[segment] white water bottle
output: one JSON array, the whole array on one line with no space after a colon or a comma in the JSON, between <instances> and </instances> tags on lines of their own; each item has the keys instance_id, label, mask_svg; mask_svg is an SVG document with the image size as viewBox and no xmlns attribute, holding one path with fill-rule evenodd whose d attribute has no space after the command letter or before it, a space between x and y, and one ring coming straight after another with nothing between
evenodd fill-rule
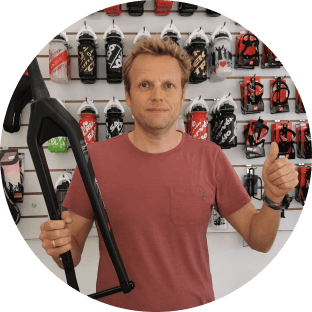
<instances>
[{"instance_id":1,"label":"white water bottle","mask_svg":"<svg viewBox=\"0 0 312 312\"><path fill-rule=\"evenodd\" d=\"M232 39L232 35L224 25L223 26L219 26L212 35L211 39L210 50L210 59L211 57L210 64L211 65L210 72L210 76L212 81L221 81L232 75L233 71L232 58L231 44L230 40Z\"/></svg>"}]
</instances>

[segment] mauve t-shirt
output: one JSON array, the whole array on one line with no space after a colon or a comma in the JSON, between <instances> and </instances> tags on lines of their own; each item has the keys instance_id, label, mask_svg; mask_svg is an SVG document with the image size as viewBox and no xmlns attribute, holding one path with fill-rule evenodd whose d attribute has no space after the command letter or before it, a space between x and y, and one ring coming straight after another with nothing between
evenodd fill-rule
<instances>
[{"instance_id":1,"label":"mauve t-shirt","mask_svg":"<svg viewBox=\"0 0 312 312\"><path fill-rule=\"evenodd\" d=\"M141 151L133 145L126 133L106 141L89 144L88 150L118 248L129 278L135 283L135 288L129 293L117 293L98 300L120 308L144 311L169 311L191 308L213 301L214 297L206 236L208 223L211 215L211 205L217 206L222 217L227 217L250 202L250 198L231 164L219 146L213 142L196 139L185 133L179 145L170 151L154 154ZM85 218L93 219L94 215L78 169L76 169L63 206ZM100 291L119 286L119 281L100 234L99 243L100 257L96 289Z\"/></svg>"}]
</instances>

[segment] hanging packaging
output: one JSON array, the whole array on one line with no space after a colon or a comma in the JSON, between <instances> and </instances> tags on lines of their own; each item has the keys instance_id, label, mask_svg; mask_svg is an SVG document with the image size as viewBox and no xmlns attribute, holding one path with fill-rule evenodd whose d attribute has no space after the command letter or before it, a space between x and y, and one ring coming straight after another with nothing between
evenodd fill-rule
<instances>
[{"instance_id":1,"label":"hanging packaging","mask_svg":"<svg viewBox=\"0 0 312 312\"><path fill-rule=\"evenodd\" d=\"M113 16L118 16L120 15L122 11L121 10L121 5L114 5L116 6L112 6L105 9L104 10L108 16L115 17Z\"/></svg>"},{"instance_id":2,"label":"hanging packaging","mask_svg":"<svg viewBox=\"0 0 312 312\"><path fill-rule=\"evenodd\" d=\"M295 112L298 113L306 113L305 107L304 106L300 95L297 89L296 89L295 106Z\"/></svg>"},{"instance_id":3,"label":"hanging packaging","mask_svg":"<svg viewBox=\"0 0 312 312\"><path fill-rule=\"evenodd\" d=\"M96 48L98 47L97 36L93 31L90 26L86 25L86 21L84 26L80 29L76 36L76 40L78 41L78 58L79 76L82 83L88 84L92 84L96 82L97 76L97 62L96 55L97 57Z\"/></svg>"},{"instance_id":4,"label":"hanging packaging","mask_svg":"<svg viewBox=\"0 0 312 312\"><path fill-rule=\"evenodd\" d=\"M262 48L262 53L261 68L279 68L284 65L282 65L282 64L273 52L263 43Z\"/></svg>"},{"instance_id":5,"label":"hanging packaging","mask_svg":"<svg viewBox=\"0 0 312 312\"><path fill-rule=\"evenodd\" d=\"M271 141L277 143L279 147L279 156L283 156L289 159L295 159L295 153L294 144L296 141L296 134L292 129L292 122L281 122L277 121L276 123L271 125Z\"/></svg>"},{"instance_id":6,"label":"hanging packaging","mask_svg":"<svg viewBox=\"0 0 312 312\"><path fill-rule=\"evenodd\" d=\"M224 22L224 26L220 25L211 36L211 40L209 46L209 67L210 81L214 82L223 81L228 77L232 75L233 70L232 59L232 50L231 45L232 35L226 27Z\"/></svg>"},{"instance_id":7,"label":"hanging packaging","mask_svg":"<svg viewBox=\"0 0 312 312\"><path fill-rule=\"evenodd\" d=\"M104 114L106 117L106 139L107 139L121 135L123 132L123 117L125 112L123 107L118 100L117 101L114 96L114 98L108 102L104 109Z\"/></svg>"},{"instance_id":8,"label":"hanging packaging","mask_svg":"<svg viewBox=\"0 0 312 312\"><path fill-rule=\"evenodd\" d=\"M211 122L211 131L212 141L219 145L223 149L228 149L237 146L237 128L236 117L233 111L238 107L230 95L225 95L220 99L215 101L212 107L211 106L210 113L212 114L213 118Z\"/></svg>"},{"instance_id":9,"label":"hanging packaging","mask_svg":"<svg viewBox=\"0 0 312 312\"><path fill-rule=\"evenodd\" d=\"M303 164L299 164L298 169L298 178L299 182L297 186L295 188L295 199L304 206L308 193L310 183L311 173L311 167Z\"/></svg>"},{"instance_id":10,"label":"hanging packaging","mask_svg":"<svg viewBox=\"0 0 312 312\"><path fill-rule=\"evenodd\" d=\"M212 10L206 9L206 15L210 17L219 17L221 14Z\"/></svg>"},{"instance_id":11,"label":"hanging packaging","mask_svg":"<svg viewBox=\"0 0 312 312\"><path fill-rule=\"evenodd\" d=\"M179 31L173 24L173 20L171 20L171 23L166 25L161 34L160 37L161 40L166 36L170 37L179 47L178 39L179 40L181 39L181 35Z\"/></svg>"},{"instance_id":12,"label":"hanging packaging","mask_svg":"<svg viewBox=\"0 0 312 312\"><path fill-rule=\"evenodd\" d=\"M280 77L278 77L274 80L270 80L271 93L270 94L270 102L271 100L270 110L271 114L279 113L284 112L289 112L289 105L288 100L290 92L285 80Z\"/></svg>"},{"instance_id":13,"label":"hanging packaging","mask_svg":"<svg viewBox=\"0 0 312 312\"><path fill-rule=\"evenodd\" d=\"M251 120L249 124L248 125L244 125L245 147L245 151L247 159L254 158L265 157L265 152L264 145L265 141L264 137L268 134L269 128L264 120L259 118L258 120Z\"/></svg>"},{"instance_id":14,"label":"hanging packaging","mask_svg":"<svg viewBox=\"0 0 312 312\"><path fill-rule=\"evenodd\" d=\"M253 77L249 76L248 77L244 77L244 81L240 81L241 101L241 106L242 114L246 114L259 113L264 110L264 104L262 98L264 90L264 86L260 83L262 79L258 76L254 75Z\"/></svg>"},{"instance_id":15,"label":"hanging packaging","mask_svg":"<svg viewBox=\"0 0 312 312\"><path fill-rule=\"evenodd\" d=\"M311 143L311 135L310 131L309 124L308 122L301 122L300 124L296 124L296 135L297 157L299 158L310 159L312 158Z\"/></svg>"},{"instance_id":16,"label":"hanging packaging","mask_svg":"<svg viewBox=\"0 0 312 312\"><path fill-rule=\"evenodd\" d=\"M204 82L207 78L207 46L209 42L208 38L200 27L196 29L190 34L185 43L184 46L185 49L192 58L192 66L189 83L193 84Z\"/></svg>"},{"instance_id":17,"label":"hanging packaging","mask_svg":"<svg viewBox=\"0 0 312 312\"><path fill-rule=\"evenodd\" d=\"M70 81L71 77L70 60L69 48L70 50L69 42L68 38L65 32L62 32L52 40L49 45L49 72L50 78L54 83L64 84Z\"/></svg>"},{"instance_id":18,"label":"hanging packaging","mask_svg":"<svg viewBox=\"0 0 312 312\"><path fill-rule=\"evenodd\" d=\"M69 144L67 137L59 136L60 137L55 137L48 140L48 150L53 153L67 153ZM60 100L58 100L59 103L65 108L66 108L64 102L63 102Z\"/></svg>"},{"instance_id":19,"label":"hanging packaging","mask_svg":"<svg viewBox=\"0 0 312 312\"><path fill-rule=\"evenodd\" d=\"M78 111L78 115L80 116L79 124L81 128L86 144L87 145L91 143L93 143L97 141L98 132L97 129L97 123L96 119L99 115L97 108L95 106L91 100L87 100L87 97L85 101L86 102L83 102Z\"/></svg>"},{"instance_id":20,"label":"hanging packaging","mask_svg":"<svg viewBox=\"0 0 312 312\"><path fill-rule=\"evenodd\" d=\"M185 113L187 117L187 133L191 135L193 137L198 139L209 140L209 136L208 119L207 114L209 111L208 107L204 99L203 99L199 96L192 100L191 101L185 112Z\"/></svg>"},{"instance_id":21,"label":"hanging packaging","mask_svg":"<svg viewBox=\"0 0 312 312\"><path fill-rule=\"evenodd\" d=\"M161 0L155 0L155 15L160 16L165 16L169 15L172 7L173 1Z\"/></svg>"},{"instance_id":22,"label":"hanging packaging","mask_svg":"<svg viewBox=\"0 0 312 312\"><path fill-rule=\"evenodd\" d=\"M115 25L113 20L113 24L108 28L104 34L103 38L105 43L106 59L106 63L107 83L122 83L122 72L123 50L123 46L124 34L117 25Z\"/></svg>"},{"instance_id":23,"label":"hanging packaging","mask_svg":"<svg viewBox=\"0 0 312 312\"><path fill-rule=\"evenodd\" d=\"M234 67L235 68L254 69L254 66L259 66L259 41L257 37L253 34L250 32L246 30L242 30L241 32L240 30L240 36L236 36L236 55Z\"/></svg>"},{"instance_id":24,"label":"hanging packaging","mask_svg":"<svg viewBox=\"0 0 312 312\"><path fill-rule=\"evenodd\" d=\"M0 156L1 174L3 190L13 219L16 225L19 223L21 217L21 213L16 203L23 203L24 187L24 175L25 157L25 153L18 153L18 149L11 149L7 150L3 149L0 152Z\"/></svg>"},{"instance_id":25,"label":"hanging packaging","mask_svg":"<svg viewBox=\"0 0 312 312\"><path fill-rule=\"evenodd\" d=\"M131 16L142 16L144 12L144 5L146 1L136 1L134 2L128 2L127 4L128 14Z\"/></svg>"},{"instance_id":26,"label":"hanging packaging","mask_svg":"<svg viewBox=\"0 0 312 312\"><path fill-rule=\"evenodd\" d=\"M190 4L182 2L179 2L178 5L178 14L181 16L192 16L197 9L197 5Z\"/></svg>"}]
</instances>

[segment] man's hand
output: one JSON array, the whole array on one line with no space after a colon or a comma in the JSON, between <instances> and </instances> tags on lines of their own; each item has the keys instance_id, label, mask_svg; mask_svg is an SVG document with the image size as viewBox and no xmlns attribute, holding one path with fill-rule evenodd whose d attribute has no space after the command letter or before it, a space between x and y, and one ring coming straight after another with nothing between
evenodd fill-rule
<instances>
[{"instance_id":1,"label":"man's hand","mask_svg":"<svg viewBox=\"0 0 312 312\"><path fill-rule=\"evenodd\" d=\"M262 178L264 182L264 191L268 198L278 204L282 203L284 196L294 189L298 183L298 173L295 169L295 165L289 162L288 158L282 158L276 159L279 152L279 148L277 142L272 142L271 145L268 157L264 163L262 175Z\"/></svg>"}]
</instances>

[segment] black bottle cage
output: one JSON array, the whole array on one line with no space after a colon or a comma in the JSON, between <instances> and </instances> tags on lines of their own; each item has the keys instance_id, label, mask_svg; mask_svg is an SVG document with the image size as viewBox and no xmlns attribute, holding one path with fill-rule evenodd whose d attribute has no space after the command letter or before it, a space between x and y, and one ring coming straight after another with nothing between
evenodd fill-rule
<instances>
[{"instance_id":1,"label":"black bottle cage","mask_svg":"<svg viewBox=\"0 0 312 312\"><path fill-rule=\"evenodd\" d=\"M249 168L245 184L245 188L246 188L249 195L250 196L258 200L262 200L263 193L262 184L262 180L260 176L254 174L254 168ZM254 188L256 184L258 179L260 180L261 188L260 186L261 192L261 197L259 198L255 197L254 194Z\"/></svg>"},{"instance_id":2,"label":"black bottle cage","mask_svg":"<svg viewBox=\"0 0 312 312\"><path fill-rule=\"evenodd\" d=\"M123 291L125 293L130 292L134 287L134 283L129 280L116 244L97 182L81 129L78 123L74 118L60 103L57 99L51 98L42 77L36 57L29 66L28 70L29 74L34 103L31 104L31 112L27 137L27 142L47 207L49 215L51 220L61 220L61 215L56 195L43 149L42 145L48 140L57 136L64 136L68 137L85 187L100 231L120 282L120 286L89 295L90 298L96 299ZM78 284L76 278L71 252L70 251L61 255L67 280L68 285L79 291Z\"/></svg>"},{"instance_id":3,"label":"black bottle cage","mask_svg":"<svg viewBox=\"0 0 312 312\"><path fill-rule=\"evenodd\" d=\"M282 81L281 77L278 77L274 83L272 85L272 98L274 98L274 95L277 94L277 99L275 102L273 99L273 106L284 105L288 103L288 99L289 97L290 91L286 83ZM285 100L281 102L280 97L281 97L280 95L282 90L286 90L287 91L287 95ZM276 88L275 90L273 89Z\"/></svg>"},{"instance_id":4,"label":"black bottle cage","mask_svg":"<svg viewBox=\"0 0 312 312\"><path fill-rule=\"evenodd\" d=\"M279 146L280 153L290 153L288 152L291 147L293 147L294 141L294 140L296 137L296 133L292 130L288 128L286 124L284 124L282 129L280 130L279 131L279 137L280 139L278 144ZM287 136L288 132L290 132L293 136L291 140L289 140Z\"/></svg>"},{"instance_id":5,"label":"black bottle cage","mask_svg":"<svg viewBox=\"0 0 312 312\"><path fill-rule=\"evenodd\" d=\"M247 94L248 104L256 105L260 105L262 102L262 98L264 90L263 85L259 83L254 79L256 78L251 78L249 83L247 85ZM259 93L257 95L256 86L260 86L261 89L257 92Z\"/></svg>"},{"instance_id":6,"label":"black bottle cage","mask_svg":"<svg viewBox=\"0 0 312 312\"><path fill-rule=\"evenodd\" d=\"M245 59L252 59L254 57L258 57L259 54L258 49L259 41L254 35L250 33L246 33L243 37L243 42L245 46L241 53ZM256 53L251 55L245 53L248 47L250 47L253 46L256 48ZM257 39L251 42L250 37L254 37ZM247 39L244 38L247 37Z\"/></svg>"}]
</instances>

